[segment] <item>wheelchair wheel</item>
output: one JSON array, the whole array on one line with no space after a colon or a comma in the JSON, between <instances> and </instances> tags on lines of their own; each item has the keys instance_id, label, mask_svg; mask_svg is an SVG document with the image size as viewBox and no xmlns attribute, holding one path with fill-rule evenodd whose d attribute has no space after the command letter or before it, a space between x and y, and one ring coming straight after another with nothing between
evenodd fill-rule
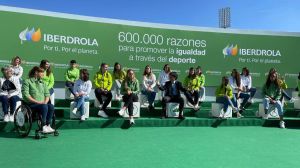
<instances>
[{"instance_id":1,"label":"wheelchair wheel","mask_svg":"<svg viewBox=\"0 0 300 168\"><path fill-rule=\"evenodd\" d=\"M21 104L16 110L14 116L14 122L15 128L18 133L21 137L27 137L31 129L32 125L32 113L30 109L27 105Z\"/></svg>"}]
</instances>

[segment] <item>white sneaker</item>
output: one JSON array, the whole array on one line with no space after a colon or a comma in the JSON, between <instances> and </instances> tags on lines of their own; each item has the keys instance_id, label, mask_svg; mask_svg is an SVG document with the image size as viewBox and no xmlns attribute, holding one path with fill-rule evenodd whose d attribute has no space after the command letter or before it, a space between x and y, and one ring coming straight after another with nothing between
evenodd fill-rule
<instances>
[{"instance_id":1,"label":"white sneaker","mask_svg":"<svg viewBox=\"0 0 300 168\"><path fill-rule=\"evenodd\" d=\"M280 121L279 126L280 124L280 128L285 128L285 122L284 121Z\"/></svg>"},{"instance_id":2,"label":"white sneaker","mask_svg":"<svg viewBox=\"0 0 300 168\"><path fill-rule=\"evenodd\" d=\"M76 108L75 107L72 111L72 113L76 115L78 109Z\"/></svg>"},{"instance_id":3,"label":"white sneaker","mask_svg":"<svg viewBox=\"0 0 300 168\"><path fill-rule=\"evenodd\" d=\"M55 130L50 127L52 126L48 125L47 128L49 132L54 132Z\"/></svg>"},{"instance_id":4,"label":"white sneaker","mask_svg":"<svg viewBox=\"0 0 300 168\"><path fill-rule=\"evenodd\" d=\"M235 113L239 112L239 109L235 107L232 107L233 112Z\"/></svg>"},{"instance_id":5,"label":"white sneaker","mask_svg":"<svg viewBox=\"0 0 300 168\"><path fill-rule=\"evenodd\" d=\"M80 119L81 121L85 121L85 116L83 114Z\"/></svg>"},{"instance_id":6,"label":"white sneaker","mask_svg":"<svg viewBox=\"0 0 300 168\"><path fill-rule=\"evenodd\" d=\"M122 95L118 95L120 96L116 95L115 99L119 101L123 100L122 99Z\"/></svg>"},{"instance_id":7,"label":"white sneaker","mask_svg":"<svg viewBox=\"0 0 300 168\"><path fill-rule=\"evenodd\" d=\"M134 118L130 118L130 124L135 124Z\"/></svg>"},{"instance_id":8,"label":"white sneaker","mask_svg":"<svg viewBox=\"0 0 300 168\"><path fill-rule=\"evenodd\" d=\"M196 104L193 109L196 111L199 110L199 106L200 105Z\"/></svg>"},{"instance_id":9,"label":"white sneaker","mask_svg":"<svg viewBox=\"0 0 300 168\"><path fill-rule=\"evenodd\" d=\"M108 116L103 110L99 110L98 115L99 116L104 118L108 118Z\"/></svg>"},{"instance_id":10,"label":"white sneaker","mask_svg":"<svg viewBox=\"0 0 300 168\"><path fill-rule=\"evenodd\" d=\"M14 122L14 115L10 115L9 117L9 121L12 122Z\"/></svg>"},{"instance_id":11,"label":"white sneaker","mask_svg":"<svg viewBox=\"0 0 300 168\"><path fill-rule=\"evenodd\" d=\"M119 115L122 116L125 114L125 109L123 108L121 108L118 112Z\"/></svg>"},{"instance_id":12,"label":"white sneaker","mask_svg":"<svg viewBox=\"0 0 300 168\"><path fill-rule=\"evenodd\" d=\"M268 114L264 114L263 117L263 119L267 120L268 118Z\"/></svg>"},{"instance_id":13,"label":"white sneaker","mask_svg":"<svg viewBox=\"0 0 300 168\"><path fill-rule=\"evenodd\" d=\"M42 129L42 133L49 133L50 132L47 125L44 125Z\"/></svg>"},{"instance_id":14,"label":"white sneaker","mask_svg":"<svg viewBox=\"0 0 300 168\"><path fill-rule=\"evenodd\" d=\"M9 115L7 113L4 117L4 122L9 122L10 120Z\"/></svg>"},{"instance_id":15,"label":"white sneaker","mask_svg":"<svg viewBox=\"0 0 300 168\"><path fill-rule=\"evenodd\" d=\"M297 99L293 97L292 97L289 102L290 103L294 103Z\"/></svg>"}]
</instances>

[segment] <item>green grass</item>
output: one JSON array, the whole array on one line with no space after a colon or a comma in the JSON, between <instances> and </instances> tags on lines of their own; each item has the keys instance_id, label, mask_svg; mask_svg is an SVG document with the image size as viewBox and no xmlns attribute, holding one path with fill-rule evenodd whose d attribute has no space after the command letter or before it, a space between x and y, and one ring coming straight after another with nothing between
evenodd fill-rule
<instances>
[{"instance_id":1,"label":"green grass","mask_svg":"<svg viewBox=\"0 0 300 168\"><path fill-rule=\"evenodd\" d=\"M1 147L0 154L0 165L5 168L26 167L34 168L37 167L78 167L82 168L86 167L117 168L151 168L155 167L172 168L191 168L195 167L216 168L251 168L258 167L287 168L299 166L300 162L298 153L300 149L300 129L286 129L259 127L221 127L217 128L205 127L173 127L161 128L133 127L129 129L110 128L108 129L76 129L60 130L60 137L49 136L40 140L33 140L32 135L27 138L16 138L15 133L8 133L0 132L0 143Z\"/></svg>"}]
</instances>

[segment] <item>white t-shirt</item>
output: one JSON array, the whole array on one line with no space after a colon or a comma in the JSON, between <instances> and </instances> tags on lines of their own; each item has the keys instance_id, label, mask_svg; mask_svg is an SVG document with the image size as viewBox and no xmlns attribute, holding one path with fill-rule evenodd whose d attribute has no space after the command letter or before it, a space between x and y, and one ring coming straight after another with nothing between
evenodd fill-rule
<instances>
[{"instance_id":1,"label":"white t-shirt","mask_svg":"<svg viewBox=\"0 0 300 168\"><path fill-rule=\"evenodd\" d=\"M86 81L85 82L80 79L79 79L75 82L74 89L75 94L82 93L84 93L84 95L89 97L90 91L91 93L92 84L90 80Z\"/></svg>"},{"instance_id":2,"label":"white t-shirt","mask_svg":"<svg viewBox=\"0 0 300 168\"><path fill-rule=\"evenodd\" d=\"M247 89L250 89L252 86L252 79L250 75L247 76L241 75L241 79L245 87L247 87Z\"/></svg>"},{"instance_id":3,"label":"white t-shirt","mask_svg":"<svg viewBox=\"0 0 300 168\"><path fill-rule=\"evenodd\" d=\"M152 75L148 77L145 75L143 77L143 87L145 90L150 86L153 90L156 85L156 77L152 72Z\"/></svg>"},{"instance_id":4,"label":"white t-shirt","mask_svg":"<svg viewBox=\"0 0 300 168\"><path fill-rule=\"evenodd\" d=\"M229 79L229 83L233 91L233 93L238 93L238 90L235 90L238 88L235 78L234 80L232 76L230 76ZM243 82L242 81L241 79L240 84L240 88L243 88L244 86Z\"/></svg>"},{"instance_id":5,"label":"white t-shirt","mask_svg":"<svg viewBox=\"0 0 300 168\"><path fill-rule=\"evenodd\" d=\"M164 69L160 74L159 77L159 84L162 86L166 85L165 84L165 82L169 81L169 73L165 73Z\"/></svg>"}]
</instances>

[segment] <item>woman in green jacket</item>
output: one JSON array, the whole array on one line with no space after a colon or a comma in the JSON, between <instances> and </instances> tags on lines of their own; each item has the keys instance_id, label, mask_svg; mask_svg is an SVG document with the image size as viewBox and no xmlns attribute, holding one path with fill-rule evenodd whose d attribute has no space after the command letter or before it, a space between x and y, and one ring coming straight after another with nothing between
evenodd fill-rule
<instances>
[{"instance_id":1,"label":"woman in green jacket","mask_svg":"<svg viewBox=\"0 0 300 168\"><path fill-rule=\"evenodd\" d=\"M129 117L130 121L129 119L130 124L134 124L135 123L133 117L133 102L138 102L138 94L140 91L139 82L136 78L133 70L132 69L128 69L130 70L127 70L127 76L123 82L122 83L121 89L121 93L123 96L124 105L120 110L118 113L122 116L124 115L126 109L128 109Z\"/></svg>"},{"instance_id":2,"label":"woman in green jacket","mask_svg":"<svg viewBox=\"0 0 300 168\"><path fill-rule=\"evenodd\" d=\"M271 69L269 72L267 80L262 89L262 93L264 98L263 101L265 112L266 116L265 114L264 118L267 119L268 113L267 115L269 108L270 104L273 104L277 110L279 115L280 121L279 126L280 124L280 128L285 128L285 124L283 120L283 106L280 100L281 96L281 91L280 84L278 78L278 74L276 70Z\"/></svg>"}]
</instances>

